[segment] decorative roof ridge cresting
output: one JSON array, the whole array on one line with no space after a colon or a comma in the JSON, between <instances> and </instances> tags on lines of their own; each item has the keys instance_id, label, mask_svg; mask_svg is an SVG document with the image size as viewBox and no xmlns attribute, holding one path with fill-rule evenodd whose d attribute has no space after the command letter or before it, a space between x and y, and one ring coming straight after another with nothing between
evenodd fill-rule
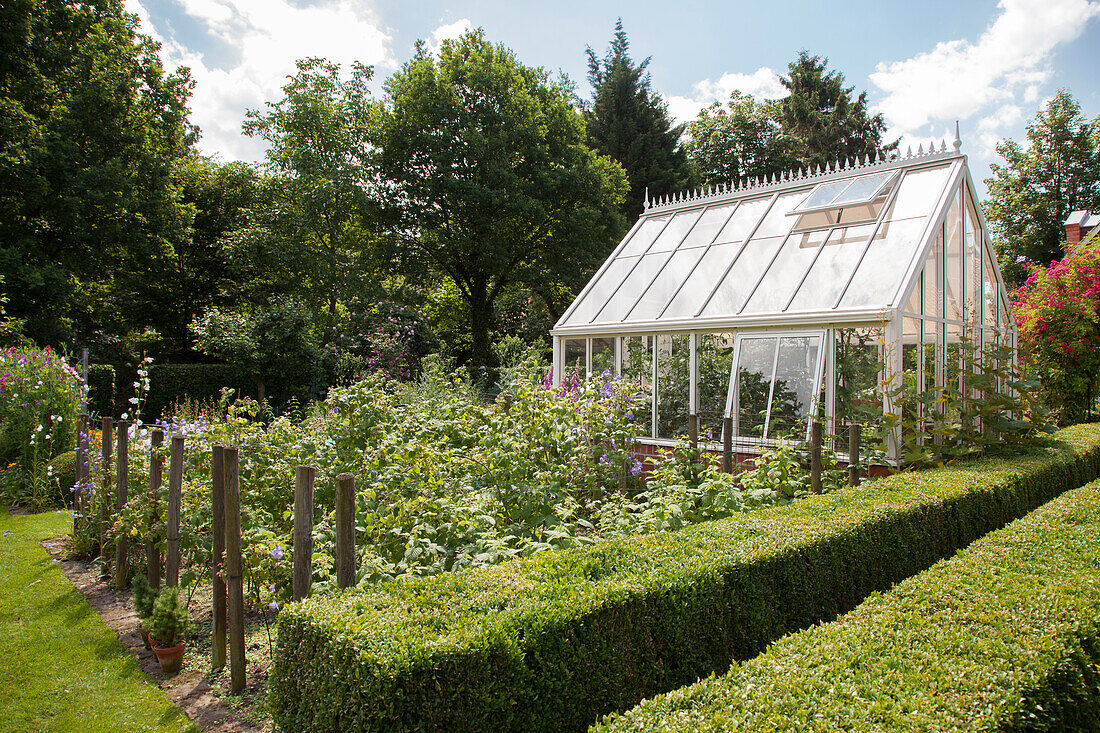
<instances>
[{"instance_id":1,"label":"decorative roof ridge cresting","mask_svg":"<svg viewBox=\"0 0 1100 733\"><path fill-rule=\"evenodd\" d=\"M744 178L734 182L708 186L650 199L646 190L643 215L676 209L699 203L710 203L730 199L738 199L751 194L775 191L808 183L815 183L834 178L843 178L858 173L899 168L914 164L960 157L958 137L950 150L942 139L937 150L936 141L931 141L926 151L922 143L915 154L910 146L904 155L897 151L885 156L866 156L862 159L833 160L823 167L801 168L761 178Z\"/></svg>"}]
</instances>

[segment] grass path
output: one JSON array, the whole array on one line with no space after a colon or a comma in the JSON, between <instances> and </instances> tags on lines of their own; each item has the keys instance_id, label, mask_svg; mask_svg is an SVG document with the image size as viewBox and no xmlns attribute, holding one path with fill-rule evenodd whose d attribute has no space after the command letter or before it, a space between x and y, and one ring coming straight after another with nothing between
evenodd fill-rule
<instances>
[{"instance_id":1,"label":"grass path","mask_svg":"<svg viewBox=\"0 0 1100 733\"><path fill-rule=\"evenodd\" d=\"M71 521L68 513L15 516L0 508L0 702L0 732L49 731L197 731L183 713L145 676L140 667L51 559L38 541L66 533Z\"/></svg>"}]
</instances>

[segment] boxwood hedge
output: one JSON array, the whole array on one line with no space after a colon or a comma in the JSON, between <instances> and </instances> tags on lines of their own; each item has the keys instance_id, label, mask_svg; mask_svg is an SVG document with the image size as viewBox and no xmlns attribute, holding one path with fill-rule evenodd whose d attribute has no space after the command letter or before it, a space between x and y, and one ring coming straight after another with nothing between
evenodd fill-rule
<instances>
[{"instance_id":1,"label":"boxwood hedge","mask_svg":"<svg viewBox=\"0 0 1100 733\"><path fill-rule=\"evenodd\" d=\"M725 674L649 700L593 729L593 733L664 731L803 730L807 731L1100 730L1100 562L1095 551L1100 531L1100 481L1056 499L1025 518L984 537L955 557L903 582L887 594L875 594L841 619L784 638L760 655Z\"/></svg>"},{"instance_id":2,"label":"boxwood hedge","mask_svg":"<svg viewBox=\"0 0 1100 733\"><path fill-rule=\"evenodd\" d=\"M1011 459L982 459L930 471L900 474L856 488L667 533L604 542L582 549L538 555L492 567L398 582L290 603L280 615L277 646L268 682L273 719L286 731L413 730L581 731L604 714L629 708L646 697L682 686L761 652L771 640L850 610L873 591L886 589L1061 493L1096 478L1100 464L1100 426L1076 426L1057 433L1058 444L1029 456Z\"/></svg>"}]
</instances>

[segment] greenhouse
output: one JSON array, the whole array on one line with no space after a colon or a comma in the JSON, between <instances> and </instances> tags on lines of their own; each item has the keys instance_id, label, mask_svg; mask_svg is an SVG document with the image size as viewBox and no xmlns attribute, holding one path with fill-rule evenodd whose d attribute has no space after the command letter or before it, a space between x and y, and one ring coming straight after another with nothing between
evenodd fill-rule
<instances>
[{"instance_id":1,"label":"greenhouse","mask_svg":"<svg viewBox=\"0 0 1100 733\"><path fill-rule=\"evenodd\" d=\"M884 386L907 377L920 391L957 377L960 344L1015 346L1015 329L1006 292L957 134L954 144L856 161L647 202L640 218L552 329L555 383L571 376L620 375L639 381L649 390L648 427L638 439L646 446L670 445L691 426L706 448L720 450L727 431L735 452L749 455L776 441L806 438L814 415L835 435L852 420L856 406L889 412L897 409ZM897 460L897 441L891 441L889 458Z\"/></svg>"}]
</instances>

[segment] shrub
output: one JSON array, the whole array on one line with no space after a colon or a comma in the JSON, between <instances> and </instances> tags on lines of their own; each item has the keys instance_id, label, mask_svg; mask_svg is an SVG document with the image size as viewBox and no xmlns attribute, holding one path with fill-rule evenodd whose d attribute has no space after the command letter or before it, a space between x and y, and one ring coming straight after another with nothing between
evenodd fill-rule
<instances>
[{"instance_id":1,"label":"shrub","mask_svg":"<svg viewBox=\"0 0 1100 733\"><path fill-rule=\"evenodd\" d=\"M628 731L815 730L827 731L936 730L1093 730L1100 719L1100 585L1096 581L1095 539L1100 531L1100 481L1046 504L1029 516L983 538L963 552L902 583L886 595L874 595L842 619L786 637L755 658L724 674L649 700L593 729L594 733L624 733Z\"/></svg>"},{"instance_id":2,"label":"shrub","mask_svg":"<svg viewBox=\"0 0 1100 733\"><path fill-rule=\"evenodd\" d=\"M256 397L256 384L240 369L231 365L203 364L153 364L148 367L150 384L147 399L142 411L143 419L149 421L168 416L167 411L171 406L188 400L196 402L218 401L222 388L236 389L239 395Z\"/></svg>"},{"instance_id":3,"label":"shrub","mask_svg":"<svg viewBox=\"0 0 1100 733\"><path fill-rule=\"evenodd\" d=\"M132 581L133 597L136 613L143 623L148 621L153 615L155 605L159 595L159 590L151 587L145 575L137 574Z\"/></svg>"},{"instance_id":4,"label":"shrub","mask_svg":"<svg viewBox=\"0 0 1100 733\"><path fill-rule=\"evenodd\" d=\"M1060 432L1061 444L1020 458L983 458L917 474L901 474L853 489L809 497L790 505L701 524L676 532L605 541L586 548L536 555L493 567L402 581L288 605L280 616L277 647L269 685L272 714L283 730L581 730L602 714L626 708L657 692L670 690L756 654L777 637L850 610L872 591L886 589L1045 501L1096 476L1100 459L1100 427L1081 426Z\"/></svg>"},{"instance_id":5,"label":"shrub","mask_svg":"<svg viewBox=\"0 0 1100 733\"><path fill-rule=\"evenodd\" d=\"M88 388L88 411L103 416L112 416L114 412L114 400L116 381L116 374L113 366L105 364L90 364L88 368L87 380Z\"/></svg>"},{"instance_id":6,"label":"shrub","mask_svg":"<svg viewBox=\"0 0 1100 733\"><path fill-rule=\"evenodd\" d=\"M15 348L0 352L0 487L0 500L42 507L48 502L49 460L75 446L75 422L86 395L86 388L74 369L49 348L44 350Z\"/></svg>"},{"instance_id":7,"label":"shrub","mask_svg":"<svg viewBox=\"0 0 1100 733\"><path fill-rule=\"evenodd\" d=\"M189 623L189 617L186 605L179 601L179 587L166 587L157 595L153 606L149 631L151 638L156 640L156 646L165 647L173 647L179 644L185 637Z\"/></svg>"}]
</instances>

